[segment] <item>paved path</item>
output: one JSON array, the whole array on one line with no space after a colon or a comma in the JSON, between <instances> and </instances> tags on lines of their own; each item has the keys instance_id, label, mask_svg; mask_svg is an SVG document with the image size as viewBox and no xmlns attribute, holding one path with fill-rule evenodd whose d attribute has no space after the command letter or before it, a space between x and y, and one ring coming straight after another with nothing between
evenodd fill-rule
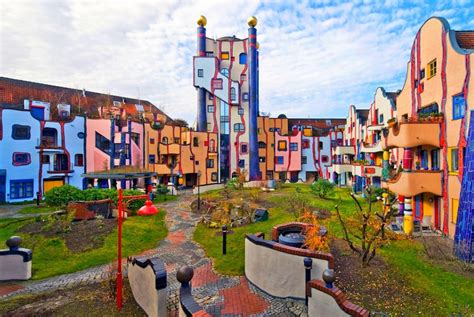
<instances>
[{"instance_id":1,"label":"paved path","mask_svg":"<svg viewBox=\"0 0 474 317\"><path fill-rule=\"evenodd\" d=\"M213 271L211 259L207 258L204 251L200 245L191 240L199 216L190 212L191 195L185 195L174 201L159 205L167 211L166 221L169 229L168 235L159 245L157 249L145 251L142 255L152 258L157 257L166 263L166 267L168 274L168 285L169 293L167 306L171 316L177 316L179 283L176 279L176 271L180 266L189 265L195 268L195 273L192 281L194 298L207 312L214 316L297 316L307 314L303 301L297 301L276 299L262 292L249 284L245 277L222 276ZM50 278L39 281L30 281L18 283L0 284L0 300L17 294L38 293L51 290L67 288L81 284L89 284L111 278L111 263L82 271Z\"/></svg>"}]
</instances>

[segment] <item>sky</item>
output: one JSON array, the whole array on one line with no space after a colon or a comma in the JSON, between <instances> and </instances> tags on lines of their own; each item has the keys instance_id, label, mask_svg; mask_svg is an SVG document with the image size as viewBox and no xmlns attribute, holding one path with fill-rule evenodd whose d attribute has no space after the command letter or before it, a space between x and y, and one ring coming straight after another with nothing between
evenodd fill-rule
<instances>
[{"instance_id":1,"label":"sky","mask_svg":"<svg viewBox=\"0 0 474 317\"><path fill-rule=\"evenodd\" d=\"M258 40L260 45L260 110L276 116L283 112L289 117L346 117L351 103L360 108L368 108L373 99L376 88L381 86L392 92L401 89L405 80L407 64L414 36L425 20L432 16L442 16L448 20L453 30L474 30L474 1L301 1L247 1L243 0L221 1L113 0L0 0L0 76L144 99L158 106L173 118L183 118L193 125L196 115L196 92L192 82L192 61L196 51L196 21L200 14L207 17L207 36L212 37L235 35L240 38L247 38L247 18L252 15L257 17Z\"/></svg>"}]
</instances>

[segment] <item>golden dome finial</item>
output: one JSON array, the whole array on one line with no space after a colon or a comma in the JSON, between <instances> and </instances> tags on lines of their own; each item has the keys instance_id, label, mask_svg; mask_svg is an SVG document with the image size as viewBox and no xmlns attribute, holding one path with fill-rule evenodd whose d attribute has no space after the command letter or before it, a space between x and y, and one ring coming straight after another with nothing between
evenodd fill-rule
<instances>
[{"instance_id":1,"label":"golden dome finial","mask_svg":"<svg viewBox=\"0 0 474 317\"><path fill-rule=\"evenodd\" d=\"M254 16L252 16L248 18L247 22L250 27L255 27L257 24L257 18Z\"/></svg>"},{"instance_id":2,"label":"golden dome finial","mask_svg":"<svg viewBox=\"0 0 474 317\"><path fill-rule=\"evenodd\" d=\"M258 41L256 44L256 49L259 49L260 47L260 45Z\"/></svg>"},{"instance_id":3,"label":"golden dome finial","mask_svg":"<svg viewBox=\"0 0 474 317\"><path fill-rule=\"evenodd\" d=\"M198 25L203 27L206 26L207 22L207 20L205 16L202 15L198 18L197 23Z\"/></svg>"}]
</instances>

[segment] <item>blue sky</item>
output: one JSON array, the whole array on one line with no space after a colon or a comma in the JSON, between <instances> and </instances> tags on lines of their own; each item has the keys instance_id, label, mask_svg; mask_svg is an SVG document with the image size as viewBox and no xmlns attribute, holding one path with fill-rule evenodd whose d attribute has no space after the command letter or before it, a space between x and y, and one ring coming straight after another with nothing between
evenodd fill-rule
<instances>
[{"instance_id":1,"label":"blue sky","mask_svg":"<svg viewBox=\"0 0 474 317\"><path fill-rule=\"evenodd\" d=\"M208 18L207 33L211 38L232 35L247 37L247 17L254 14L258 19L258 40L260 44L260 109L275 116L282 113L295 117L346 117L350 103L362 108L370 106L376 87L382 86L389 90L401 89L405 78L406 67L413 38L420 26L431 16L445 16L453 29L474 30L474 1L317 1L313 2L265 1L200 1L104 0L100 1L84 0L18 0L14 1L0 0L0 75L15 78L146 99L161 107L172 117L187 119L192 125L196 114L196 96L192 81L192 57L195 53L196 42L196 18L202 14Z\"/></svg>"}]
</instances>

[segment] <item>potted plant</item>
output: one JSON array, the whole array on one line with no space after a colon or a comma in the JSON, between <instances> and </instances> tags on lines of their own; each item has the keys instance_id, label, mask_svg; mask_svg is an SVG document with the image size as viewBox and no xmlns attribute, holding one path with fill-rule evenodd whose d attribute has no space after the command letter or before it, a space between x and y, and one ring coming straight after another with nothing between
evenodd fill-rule
<instances>
[{"instance_id":1,"label":"potted plant","mask_svg":"<svg viewBox=\"0 0 474 317\"><path fill-rule=\"evenodd\" d=\"M416 170L419 170L421 165L419 161L417 161L415 162Z\"/></svg>"},{"instance_id":2,"label":"potted plant","mask_svg":"<svg viewBox=\"0 0 474 317\"><path fill-rule=\"evenodd\" d=\"M396 122L396 119L394 118L392 118L388 120L387 123L388 127L390 128L394 126L395 126Z\"/></svg>"}]
</instances>

